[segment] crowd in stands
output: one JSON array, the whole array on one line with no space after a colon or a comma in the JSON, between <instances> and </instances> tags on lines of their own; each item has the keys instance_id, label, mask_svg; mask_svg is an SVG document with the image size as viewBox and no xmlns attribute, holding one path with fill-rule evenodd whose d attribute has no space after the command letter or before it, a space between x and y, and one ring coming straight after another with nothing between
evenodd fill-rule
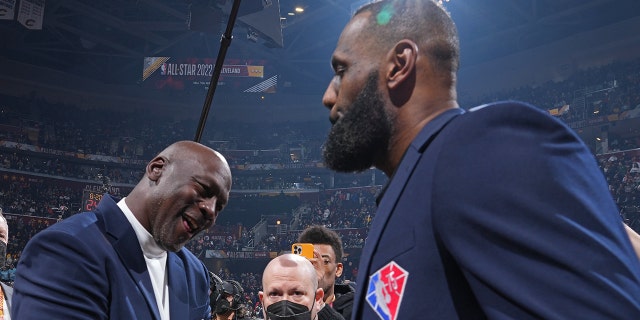
<instances>
[{"instance_id":1,"label":"crowd in stands","mask_svg":"<svg viewBox=\"0 0 640 320\"><path fill-rule=\"evenodd\" d=\"M605 66L577 71L567 78L561 81L551 81L538 85L525 86L501 92L495 92L477 99L461 96L460 100L463 107L467 108L490 102L502 100L516 100L525 101L545 110L559 109L558 116L567 123L571 124L590 119L606 117L610 115L619 115L624 112L635 109L640 105L640 58L629 62L616 62ZM574 105L576 98L585 98L584 106ZM569 107L563 110L564 105Z\"/></svg>"},{"instance_id":2,"label":"crowd in stands","mask_svg":"<svg viewBox=\"0 0 640 320\"><path fill-rule=\"evenodd\" d=\"M609 188L620 210L621 215L627 224L636 230L640 230L640 149L636 149L623 152L616 152L596 156L609 184Z\"/></svg>"},{"instance_id":3,"label":"crowd in stands","mask_svg":"<svg viewBox=\"0 0 640 320\"><path fill-rule=\"evenodd\" d=\"M256 251L279 252L290 250L298 235L305 228L312 225L323 225L340 233L345 248L362 248L368 228L375 214L375 199L380 190L380 186L324 190L317 201L305 202L301 203L299 208L291 211L300 212L295 218L288 215L264 217L268 225L276 226L278 222L284 225L293 225L296 220L296 229L282 228L274 228L271 233L259 241L255 242L255 235L248 229L241 224L230 226L223 226L217 225L211 228L200 237L188 244L188 248L199 257L204 257L207 250L239 251L250 249Z\"/></svg>"},{"instance_id":4,"label":"crowd in stands","mask_svg":"<svg viewBox=\"0 0 640 320\"><path fill-rule=\"evenodd\" d=\"M140 179L146 161L171 142L192 139L195 128L192 121L161 119L141 113L124 114L108 110L86 110L50 102L36 95L25 97L1 96L0 126L0 150L0 206L9 216L10 239L8 253L9 270L18 258L26 242L40 230L81 210L82 186L91 181L100 183L98 176L107 177L114 184L132 185ZM227 252L252 251L276 252L289 251L301 230L310 225L322 224L341 233L345 249L361 250L376 209L375 200L387 178L374 171L353 175L332 174L321 166L321 146L326 134L326 119L317 122L264 125L234 123L220 124L203 141L223 152L233 168L234 178L232 193L239 190L316 189L317 196L300 202L297 209L283 212L280 222L287 227L269 229L269 233L258 239L252 230L254 226L241 223L215 226L187 245L200 258L206 258L208 249ZM573 126L591 118L606 117L606 121L618 120L640 106L640 60L577 72L567 80L493 94L475 102L463 102L463 108L496 100L514 99L527 101L545 110L558 109L557 116ZM633 137L610 140L611 153L596 155L624 220L633 228L640 232L640 138ZM245 290L247 301L256 306L261 274L251 272L238 274L222 268L220 278L238 280ZM357 259L349 260L345 277L350 280L357 272ZM125 159L119 162L86 159L85 154ZM573 105L577 95L585 95L584 107ZM10 271L1 270L0 277L11 278ZM73 180L78 184L60 183L66 179ZM26 144L40 149L24 148ZM244 201L239 196L231 201Z\"/></svg>"},{"instance_id":5,"label":"crowd in stands","mask_svg":"<svg viewBox=\"0 0 640 320\"><path fill-rule=\"evenodd\" d=\"M45 183L43 179L34 178L30 179L21 176L13 180L14 176L5 174L1 176L3 184L0 188L0 202L5 211L18 214L41 217L54 218L65 218L78 212L82 194L81 190L71 188L58 185L53 182Z\"/></svg>"},{"instance_id":6,"label":"crowd in stands","mask_svg":"<svg viewBox=\"0 0 640 320\"><path fill-rule=\"evenodd\" d=\"M14 97L0 94L0 139L17 143L37 146L62 152L89 154L116 157L127 159L149 159L170 143L180 140L190 140L194 138L197 118L177 120L168 115L154 115L144 111L83 109L73 106L50 102L34 93L26 97ZM251 124L241 123L214 123L215 131L204 135L201 140L224 153L231 165L274 163L279 164L321 160L320 150L328 125L326 118L306 123Z\"/></svg>"},{"instance_id":7,"label":"crowd in stands","mask_svg":"<svg viewBox=\"0 0 640 320\"><path fill-rule=\"evenodd\" d=\"M151 115L145 111L84 109L48 101L34 93L26 97L0 96L2 103L0 113L0 138L7 141L38 146L58 151L119 157L125 159L149 159L172 141L193 139L195 131L195 118L178 120L164 115ZM579 71L565 80L518 88L488 95L479 99L461 98L462 107L470 107L491 101L513 99L529 102L545 110L550 110L568 105L568 109L557 115L570 124L588 118L601 117L634 109L640 105L640 59L629 62L618 62L602 67ZM321 163L321 148L329 125L325 118L316 121L269 124L261 123L214 123L215 130L208 130L201 140L224 152L231 165L270 164ZM574 105L574 99L583 94L587 101L584 107ZM55 168L55 163L47 168Z\"/></svg>"}]
</instances>

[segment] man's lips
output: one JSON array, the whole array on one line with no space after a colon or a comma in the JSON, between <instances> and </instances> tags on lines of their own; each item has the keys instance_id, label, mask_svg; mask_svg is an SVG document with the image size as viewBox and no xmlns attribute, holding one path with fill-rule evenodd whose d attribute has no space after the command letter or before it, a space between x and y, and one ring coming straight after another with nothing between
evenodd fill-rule
<instances>
[{"instance_id":1,"label":"man's lips","mask_svg":"<svg viewBox=\"0 0 640 320\"><path fill-rule=\"evenodd\" d=\"M185 214L183 214L183 224L187 232L193 234L200 229L200 226L195 219L192 218Z\"/></svg>"}]
</instances>

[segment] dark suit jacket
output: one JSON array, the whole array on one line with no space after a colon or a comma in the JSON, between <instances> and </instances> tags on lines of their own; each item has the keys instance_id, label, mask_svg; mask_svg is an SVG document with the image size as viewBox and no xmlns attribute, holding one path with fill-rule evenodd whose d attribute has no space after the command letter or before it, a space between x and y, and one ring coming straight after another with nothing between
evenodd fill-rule
<instances>
[{"instance_id":1,"label":"dark suit jacket","mask_svg":"<svg viewBox=\"0 0 640 320\"><path fill-rule=\"evenodd\" d=\"M451 109L430 122L413 141L382 196L361 257L352 319L403 319L640 319L640 264L623 229L622 222L603 175L590 151L568 127L541 110L515 102L505 102L478 108L470 112Z\"/></svg>"},{"instance_id":2,"label":"dark suit jacket","mask_svg":"<svg viewBox=\"0 0 640 320\"><path fill-rule=\"evenodd\" d=\"M17 267L11 315L13 319L139 319L160 319L151 281L139 242L132 227L113 199L105 194L96 211L77 214L42 231L30 240L23 251ZM175 253L169 251L167 259L171 319L208 319L210 310L208 293L209 281L205 266L185 248Z\"/></svg>"},{"instance_id":3,"label":"dark suit jacket","mask_svg":"<svg viewBox=\"0 0 640 320\"><path fill-rule=\"evenodd\" d=\"M336 310L330 306L329 305L325 305L317 314L317 320L344 320L345 318Z\"/></svg>"}]
</instances>

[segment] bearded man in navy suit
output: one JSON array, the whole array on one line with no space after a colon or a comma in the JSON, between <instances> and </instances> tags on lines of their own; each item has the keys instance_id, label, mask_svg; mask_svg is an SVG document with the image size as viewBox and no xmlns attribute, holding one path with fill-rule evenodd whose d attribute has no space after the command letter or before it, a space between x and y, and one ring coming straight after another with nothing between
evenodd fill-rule
<instances>
[{"instance_id":1,"label":"bearded man in navy suit","mask_svg":"<svg viewBox=\"0 0 640 320\"><path fill-rule=\"evenodd\" d=\"M324 156L327 167L344 172L364 171L374 166L385 172L390 179L381 196L360 261L352 319L640 319L640 267L603 174L590 151L572 130L546 112L525 103L505 101L463 110L458 106L455 87L459 53L458 37L454 22L441 5L431 0L384 0L371 3L358 10L342 32L331 60L335 73L324 95L323 102L329 109L333 126L325 143Z\"/></svg>"}]
</instances>

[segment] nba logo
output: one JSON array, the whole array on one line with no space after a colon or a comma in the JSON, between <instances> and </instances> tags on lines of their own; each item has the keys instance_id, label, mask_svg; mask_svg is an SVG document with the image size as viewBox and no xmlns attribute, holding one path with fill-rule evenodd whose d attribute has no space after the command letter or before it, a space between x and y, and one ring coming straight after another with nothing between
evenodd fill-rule
<instances>
[{"instance_id":1,"label":"nba logo","mask_svg":"<svg viewBox=\"0 0 640 320\"><path fill-rule=\"evenodd\" d=\"M166 63L163 63L161 66L161 75L166 75L167 66Z\"/></svg>"},{"instance_id":2,"label":"nba logo","mask_svg":"<svg viewBox=\"0 0 640 320\"><path fill-rule=\"evenodd\" d=\"M396 320L406 283L409 273L394 262L392 261L370 276L366 297L368 303L383 320Z\"/></svg>"}]
</instances>

